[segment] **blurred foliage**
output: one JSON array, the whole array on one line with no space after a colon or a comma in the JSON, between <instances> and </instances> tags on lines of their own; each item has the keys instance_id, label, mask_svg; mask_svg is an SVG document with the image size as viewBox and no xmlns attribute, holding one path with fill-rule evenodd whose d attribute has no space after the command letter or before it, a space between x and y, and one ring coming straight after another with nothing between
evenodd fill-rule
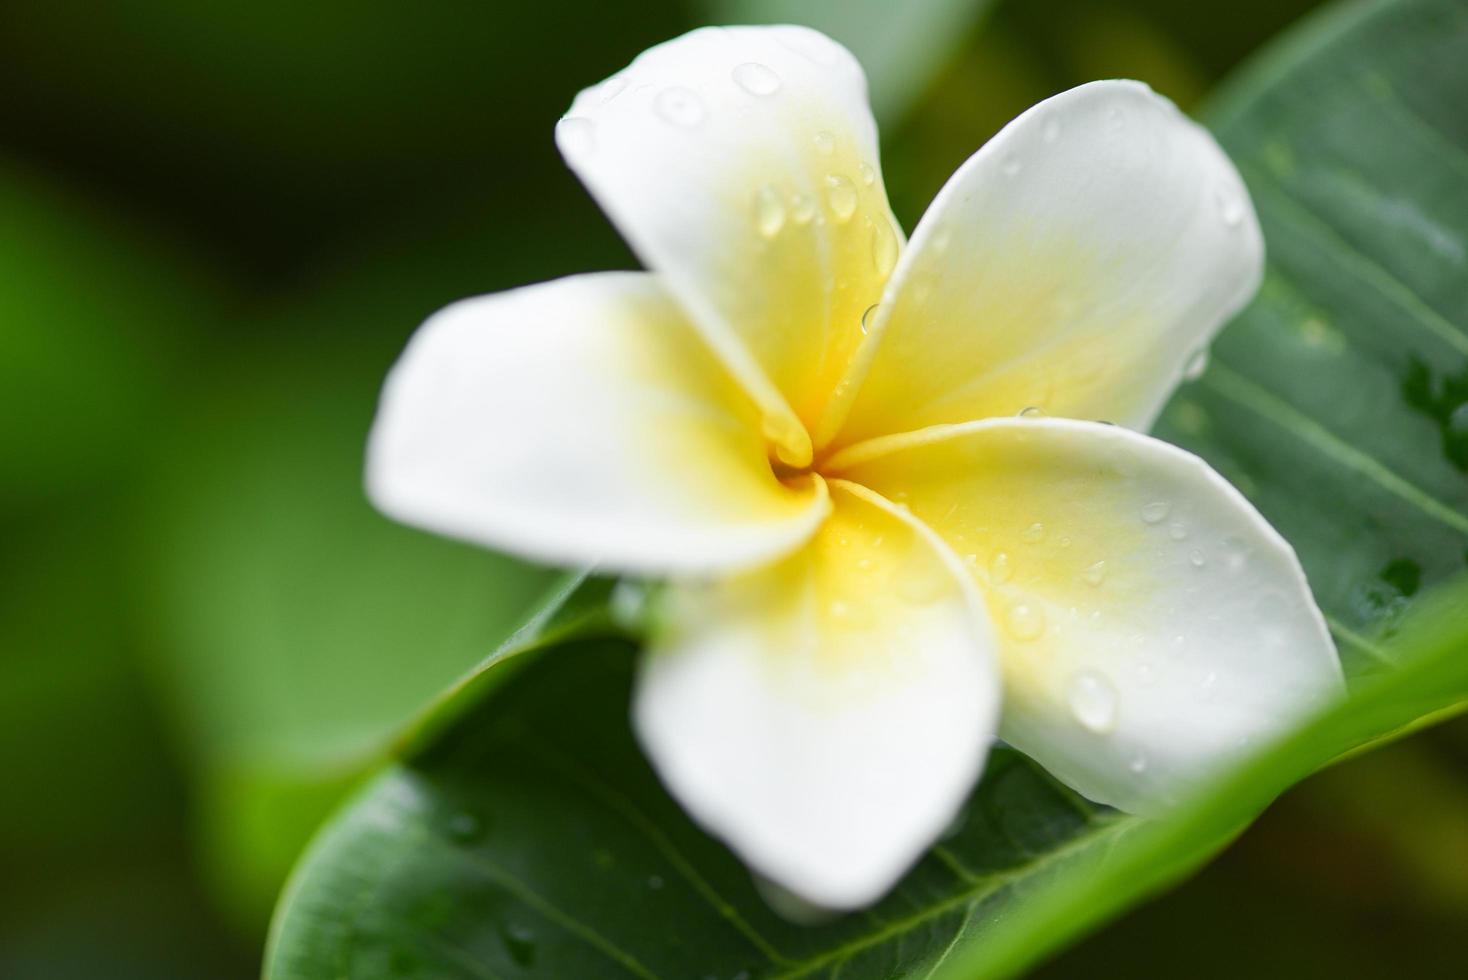
<instances>
[{"instance_id":1,"label":"blurred foliage","mask_svg":"<svg viewBox=\"0 0 1468 980\"><path fill-rule=\"evenodd\" d=\"M515 564L397 528L372 514L360 495L360 449L380 379L412 328L433 308L461 296L587 269L629 266L630 255L554 154L550 129L573 96L648 46L712 17L705 3L507 5L444 0L407 4L187 4L176 0L6 0L0 13L0 471L0 761L8 775L0 827L0 977L246 977L255 971L268 905L305 836L385 738L427 697L489 649L547 579ZM1344 964L1426 964L1463 922L1462 848L1468 729L1460 722L1326 772L1294 793L1200 879L1054 963L1049 975L1176 975L1206 946L1213 975L1260 974L1286 944ZM918 36L945 40L910 52L906 81L875 93L883 114L885 177L907 228L956 165L1014 113L1067 85L1105 75L1141 77L1188 108L1222 74L1310 6L1309 0L1173 3L1151 0L944 3ZM1397 799L1412 801L1412 831L1391 819Z\"/></svg>"}]
</instances>

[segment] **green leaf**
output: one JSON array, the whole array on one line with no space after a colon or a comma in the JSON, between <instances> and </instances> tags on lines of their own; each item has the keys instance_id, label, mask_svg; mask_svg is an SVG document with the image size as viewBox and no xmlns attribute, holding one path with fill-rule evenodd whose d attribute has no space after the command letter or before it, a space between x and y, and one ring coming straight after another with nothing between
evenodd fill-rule
<instances>
[{"instance_id":1,"label":"green leaf","mask_svg":"<svg viewBox=\"0 0 1468 980\"><path fill-rule=\"evenodd\" d=\"M1209 371L1175 397L1158 433L1201 454L1244 491L1297 549L1351 673L1379 669L1385 655L1379 644L1421 590L1462 574L1468 555L1468 115L1468 8L1446 0L1344 6L1292 36L1227 88L1212 117L1214 130L1242 170L1261 217L1270 260L1260 296L1218 339Z\"/></svg>"},{"instance_id":2,"label":"green leaf","mask_svg":"<svg viewBox=\"0 0 1468 980\"><path fill-rule=\"evenodd\" d=\"M135 462L167 408L181 349L196 335L199 323L217 314L227 294L217 273L151 228L112 207L0 159L0 288L0 319L6 344L0 362L0 507L30 505L61 492L99 482L110 484Z\"/></svg>"},{"instance_id":3,"label":"green leaf","mask_svg":"<svg viewBox=\"0 0 1468 980\"><path fill-rule=\"evenodd\" d=\"M1468 180L1468 9L1449 0L1343 6L1299 30L1236 80L1212 118L1254 191L1271 251L1262 295L1219 341L1211 369L1176 398L1161 431L1204 454L1245 490L1298 548L1336 634L1352 681L1350 698L1154 822L1131 817L1082 801L1018 753L999 747L954 830L871 911L802 927L780 918L730 852L701 833L663 791L632 738L626 719L636 644L598 630L496 661L499 683L465 687L326 827L298 869L278 910L266 971L275 980L344 976L527 977L1010 977L1140 899L1179 880L1228 843L1278 794L1322 765L1468 706L1468 589L1461 574L1468 545L1467 414Z\"/></svg>"}]
</instances>

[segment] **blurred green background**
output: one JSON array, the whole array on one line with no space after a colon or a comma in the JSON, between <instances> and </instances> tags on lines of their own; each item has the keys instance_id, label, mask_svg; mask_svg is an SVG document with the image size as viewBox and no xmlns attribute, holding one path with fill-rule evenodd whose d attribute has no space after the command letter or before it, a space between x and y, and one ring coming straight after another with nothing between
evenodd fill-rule
<instances>
[{"instance_id":1,"label":"blurred green background","mask_svg":"<svg viewBox=\"0 0 1468 980\"><path fill-rule=\"evenodd\" d=\"M821 26L851 44L869 67L883 131L886 181L908 229L951 170L1015 113L1047 95L1095 77L1136 77L1194 109L1217 79L1313 5L1305 0L975 2L971 0L715 0L618 5L591 0L523 5L446 0L199 5L176 0L3 0L0 12L0 656L0 978L221 978L254 976L274 896L310 831L407 716L499 640L548 582L547 573L394 526L370 512L360 493L361 450L379 382L411 331L431 310L460 297L579 271L634 266L631 256L556 156L550 130L577 90L609 75L645 47L702 23L795 19ZM1042 976L1452 976L1468 908L1468 728L1460 721L1331 769L1291 793L1208 871L1046 966Z\"/></svg>"}]
</instances>

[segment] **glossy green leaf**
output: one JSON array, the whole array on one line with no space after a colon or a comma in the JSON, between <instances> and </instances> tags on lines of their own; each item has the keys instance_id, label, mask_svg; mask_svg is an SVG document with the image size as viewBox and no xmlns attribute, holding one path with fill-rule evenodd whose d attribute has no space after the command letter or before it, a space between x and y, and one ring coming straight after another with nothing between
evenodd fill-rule
<instances>
[{"instance_id":1,"label":"glossy green leaf","mask_svg":"<svg viewBox=\"0 0 1468 980\"><path fill-rule=\"evenodd\" d=\"M1468 9L1448 0L1345 6L1303 27L1238 78L1211 118L1254 191L1272 256L1262 295L1219 340L1212 367L1173 402L1161 431L1207 456L1248 494L1298 548L1341 645L1353 688L1349 699L1198 794L1166 820L1146 821L1087 804L1014 751L997 749L961 820L889 897L867 912L804 926L780 918L733 855L698 831L662 789L634 743L626 719L636 645L601 628L496 663L499 683L461 688L325 829L303 862L280 906L266 971L275 980L353 977L943 977L1007 977L1199 866L1240 832L1280 791L1331 761L1468 705L1468 588L1460 581L1468 539L1467 381L1468 117Z\"/></svg>"}]
</instances>

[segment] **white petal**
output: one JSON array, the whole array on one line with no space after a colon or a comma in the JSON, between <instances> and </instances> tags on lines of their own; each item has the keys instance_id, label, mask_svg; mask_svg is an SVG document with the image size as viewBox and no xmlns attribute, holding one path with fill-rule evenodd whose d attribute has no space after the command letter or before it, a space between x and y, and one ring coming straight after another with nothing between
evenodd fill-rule
<instances>
[{"instance_id":1,"label":"white petal","mask_svg":"<svg viewBox=\"0 0 1468 980\"><path fill-rule=\"evenodd\" d=\"M1013 121L959 169L923 217L875 319L870 368L839 440L842 444L931 425L1013 415L1032 405L1056 416L1114 421L1144 431L1195 357L1226 321L1254 294L1262 275L1263 243L1247 191L1233 166L1209 134L1139 82L1111 81L1086 84L1042 102Z\"/></svg>"},{"instance_id":2,"label":"white petal","mask_svg":"<svg viewBox=\"0 0 1468 980\"><path fill-rule=\"evenodd\" d=\"M405 522L554 564L598 563L612 569L648 573L725 569L768 560L794 549L812 533L829 507L821 481L808 479L782 484L771 470L758 429L759 413L649 276L639 272L578 276L457 303L438 313L421 327L386 383L369 446L368 491L379 509Z\"/></svg>"},{"instance_id":3,"label":"white petal","mask_svg":"<svg viewBox=\"0 0 1468 980\"><path fill-rule=\"evenodd\" d=\"M859 487L832 485L833 516L809 545L780 564L708 586L670 586L665 628L645 660L633 705L637 732L664 781L695 818L729 843L754 869L808 901L829 908L852 908L879 898L951 822L979 772L994 730L998 684L990 654L993 639L976 597L950 552L925 527Z\"/></svg>"},{"instance_id":4,"label":"white petal","mask_svg":"<svg viewBox=\"0 0 1468 980\"><path fill-rule=\"evenodd\" d=\"M809 438L794 416L812 424L860 343L862 314L876 302L898 256L901 234L889 209L880 176L876 134L861 70L846 50L819 33L800 27L704 28L648 50L614 78L580 94L556 130L562 153L649 268L657 273L766 413L788 463L809 463Z\"/></svg>"},{"instance_id":5,"label":"white petal","mask_svg":"<svg viewBox=\"0 0 1468 980\"><path fill-rule=\"evenodd\" d=\"M1242 496L1195 455L1117 426L1052 419L1004 419L941 427L851 447L827 468L884 494L903 493L914 514L929 523L972 567L997 625L1006 686L1002 736L1090 798L1141 814L1158 811L1239 754L1297 723L1342 688L1338 660L1294 552Z\"/></svg>"}]
</instances>

